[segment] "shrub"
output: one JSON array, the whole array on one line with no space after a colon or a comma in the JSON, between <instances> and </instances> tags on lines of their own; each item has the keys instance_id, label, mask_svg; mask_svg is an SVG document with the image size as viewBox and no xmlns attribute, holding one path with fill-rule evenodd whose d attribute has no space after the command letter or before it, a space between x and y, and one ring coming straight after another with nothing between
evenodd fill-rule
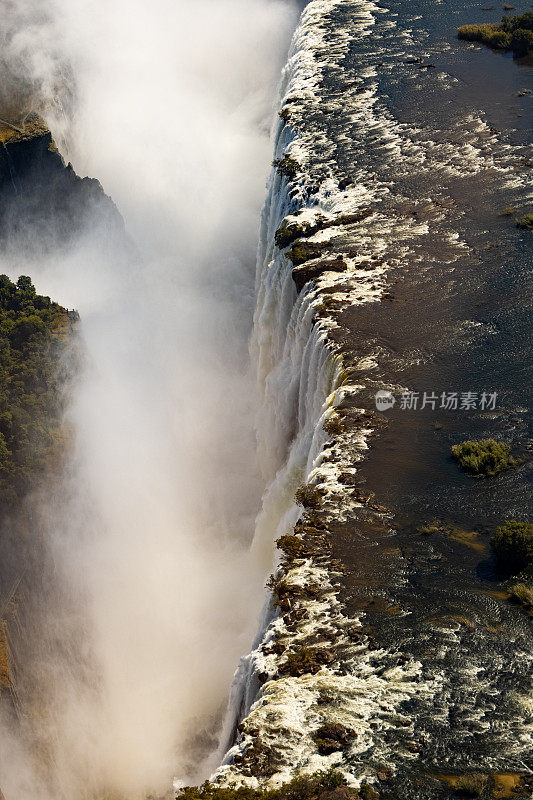
<instances>
[{"instance_id":1,"label":"shrub","mask_svg":"<svg viewBox=\"0 0 533 800\"><path fill-rule=\"evenodd\" d=\"M518 228L530 230L533 229L533 213L528 213L516 222Z\"/></svg>"},{"instance_id":2,"label":"shrub","mask_svg":"<svg viewBox=\"0 0 533 800\"><path fill-rule=\"evenodd\" d=\"M533 587L527 585L523 583L519 583L512 586L510 590L511 599L525 607L528 611L533 612Z\"/></svg>"},{"instance_id":3,"label":"shrub","mask_svg":"<svg viewBox=\"0 0 533 800\"><path fill-rule=\"evenodd\" d=\"M379 800L379 793L374 787L367 783L362 783L359 792L362 800Z\"/></svg>"},{"instance_id":4,"label":"shrub","mask_svg":"<svg viewBox=\"0 0 533 800\"><path fill-rule=\"evenodd\" d=\"M333 767L327 770L318 771L310 775L298 776L274 789L252 788L248 786L240 786L236 788L221 787L207 781L201 787L187 787L180 789L177 795L178 800L315 800L326 792L333 792L340 787L346 787L346 780L341 772ZM355 799L359 793L354 789L343 789L353 795Z\"/></svg>"},{"instance_id":5,"label":"shrub","mask_svg":"<svg viewBox=\"0 0 533 800\"><path fill-rule=\"evenodd\" d=\"M323 429L327 435L332 437L340 435L344 430L344 426L342 421L337 414L333 414L324 421L323 425Z\"/></svg>"},{"instance_id":6,"label":"shrub","mask_svg":"<svg viewBox=\"0 0 533 800\"><path fill-rule=\"evenodd\" d=\"M505 16L502 18L501 27L504 30L511 33L519 29L523 29L533 31L533 13L529 12L522 15L517 15L513 17Z\"/></svg>"},{"instance_id":7,"label":"shrub","mask_svg":"<svg viewBox=\"0 0 533 800\"><path fill-rule=\"evenodd\" d=\"M289 180L293 180L301 170L301 166L296 159L286 154L282 159L278 159L273 162L273 166L277 168L279 172Z\"/></svg>"},{"instance_id":8,"label":"shrub","mask_svg":"<svg viewBox=\"0 0 533 800\"><path fill-rule=\"evenodd\" d=\"M6 633L6 626L4 622L0 620L0 696L3 690L11 688L11 679L9 659L9 648Z\"/></svg>"},{"instance_id":9,"label":"shrub","mask_svg":"<svg viewBox=\"0 0 533 800\"><path fill-rule=\"evenodd\" d=\"M528 52L533 50L533 31L522 29L518 29L513 32L511 36L510 45L515 56L519 57L526 56Z\"/></svg>"},{"instance_id":10,"label":"shrub","mask_svg":"<svg viewBox=\"0 0 533 800\"><path fill-rule=\"evenodd\" d=\"M499 472L514 466L518 463L510 454L510 446L490 438L485 440L473 440L465 441L452 447L452 456L461 466L467 472L480 476L494 476Z\"/></svg>"},{"instance_id":11,"label":"shrub","mask_svg":"<svg viewBox=\"0 0 533 800\"><path fill-rule=\"evenodd\" d=\"M286 254L295 267L305 263L307 261L320 257L322 253L323 247L320 243L307 242L303 241L297 241Z\"/></svg>"},{"instance_id":12,"label":"shrub","mask_svg":"<svg viewBox=\"0 0 533 800\"><path fill-rule=\"evenodd\" d=\"M497 528L491 539L491 543L500 564L507 569L519 570L525 568L533 559L533 525L512 520L505 522Z\"/></svg>"},{"instance_id":13,"label":"shrub","mask_svg":"<svg viewBox=\"0 0 533 800\"><path fill-rule=\"evenodd\" d=\"M511 35L501 30L494 31L486 37L485 41L489 46L500 49L508 49L511 45Z\"/></svg>"},{"instance_id":14,"label":"shrub","mask_svg":"<svg viewBox=\"0 0 533 800\"><path fill-rule=\"evenodd\" d=\"M501 29L499 25L494 23L482 23L484 24L470 25L465 25L458 28L458 38L470 41L486 42L488 38Z\"/></svg>"}]
</instances>

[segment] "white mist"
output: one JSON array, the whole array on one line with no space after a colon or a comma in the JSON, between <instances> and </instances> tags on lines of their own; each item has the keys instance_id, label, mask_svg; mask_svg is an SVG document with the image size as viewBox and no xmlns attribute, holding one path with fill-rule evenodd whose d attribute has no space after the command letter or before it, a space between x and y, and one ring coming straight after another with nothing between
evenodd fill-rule
<instances>
[{"instance_id":1,"label":"white mist","mask_svg":"<svg viewBox=\"0 0 533 800\"><path fill-rule=\"evenodd\" d=\"M23 66L48 107L54 131L78 173L97 176L121 212L139 255L126 258L101 227L90 228L69 252L15 268L32 275L40 291L81 312L86 368L73 393L68 416L75 433L75 455L63 489L40 510L55 571L27 657L21 701L28 704L27 742L5 732L0 781L6 800L56 800L116 796L136 798L167 791L173 778L195 781L206 776L201 760L216 746L217 728L238 658L249 647L263 597L262 579L268 567L249 551L264 484L255 464L254 389L246 353L253 311L255 255L259 217L271 155L269 130L277 81L295 19L295 8L281 0L109 0L56 0L52 3L9 3L10 24L24 26L8 46L14 72Z\"/></svg>"}]
</instances>

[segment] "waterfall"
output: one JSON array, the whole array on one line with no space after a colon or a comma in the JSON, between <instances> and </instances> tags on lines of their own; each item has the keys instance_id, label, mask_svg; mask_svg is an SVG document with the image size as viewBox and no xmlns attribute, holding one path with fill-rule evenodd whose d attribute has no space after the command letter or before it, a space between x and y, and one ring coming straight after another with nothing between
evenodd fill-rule
<instances>
[{"instance_id":1,"label":"waterfall","mask_svg":"<svg viewBox=\"0 0 533 800\"><path fill-rule=\"evenodd\" d=\"M278 537L291 531L302 511L295 499L296 490L302 484L313 481L327 437L322 426L330 411L341 396L342 362L328 347L326 331L315 323L316 291L312 283L306 284L298 295L292 276L292 264L275 243L275 234L285 216L295 209L289 197L290 182L274 167L270 177L266 202L262 212L256 276L256 305L250 347L251 362L255 371L258 399L258 411L256 423L258 460L263 477L268 483L257 519L251 550L265 577L276 568L277 558L274 543ZM268 590L259 619L257 633L249 653L242 658L235 674L218 751L212 763L226 765L231 763L235 751L232 747L239 722L248 715L260 689L259 666L260 648L278 614ZM288 142L288 129L281 120L277 126L275 153L280 156Z\"/></svg>"}]
</instances>

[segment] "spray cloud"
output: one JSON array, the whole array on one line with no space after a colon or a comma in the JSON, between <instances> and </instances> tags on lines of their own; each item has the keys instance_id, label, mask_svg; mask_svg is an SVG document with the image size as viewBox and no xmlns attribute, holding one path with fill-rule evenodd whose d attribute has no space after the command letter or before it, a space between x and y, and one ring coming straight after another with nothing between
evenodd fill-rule
<instances>
[{"instance_id":1,"label":"spray cloud","mask_svg":"<svg viewBox=\"0 0 533 800\"><path fill-rule=\"evenodd\" d=\"M52 567L33 632L27 631L20 691L28 721L26 735L1 730L0 781L6 800L54 800L115 795L133 798L167 790L174 775L189 781L203 777L201 759L216 744L215 727L239 656L249 645L262 599L262 580L270 564L258 563L248 551L264 487L254 465L253 390L248 370L247 341L251 325L255 251L259 214L271 152L268 135L277 80L295 18L295 8L284 0L56 0L6 0L3 21L5 87L2 102L45 111L57 140L79 174L97 176L122 213L136 252L126 251L105 226L87 221L84 233L69 249L23 265L1 264L1 271L31 274L40 290L81 313L86 366L73 391L68 416L75 432L75 452L63 485L39 509Z\"/></svg>"}]
</instances>

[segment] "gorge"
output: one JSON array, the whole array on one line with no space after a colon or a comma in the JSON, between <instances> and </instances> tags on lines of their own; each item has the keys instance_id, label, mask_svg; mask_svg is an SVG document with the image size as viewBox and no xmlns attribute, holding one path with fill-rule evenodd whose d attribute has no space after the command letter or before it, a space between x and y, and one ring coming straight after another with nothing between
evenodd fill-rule
<instances>
[{"instance_id":1,"label":"gorge","mask_svg":"<svg viewBox=\"0 0 533 800\"><path fill-rule=\"evenodd\" d=\"M3 31L6 76L0 161L2 274L30 276L39 292L78 312L62 362L65 445L58 469L45 469L24 499L18 523L2 522L2 596L11 674L2 694L0 784L5 800L163 797L210 777L214 793L238 785L268 790L303 774L335 768L353 798L528 797L531 790L531 628L527 610L509 602L510 589L489 551L489 534L506 519L528 522L527 345L530 318L530 236L498 214L506 205L526 214L531 189L530 133L523 89L531 73L509 60L490 92L485 79L498 55L455 40L455 29L480 13L456 3L311 0L308 4L254 0L100 4L96 2L10 4ZM483 482L462 474L448 453L458 440L490 436L507 441L518 455L515 469ZM438 408L448 393L497 394L496 411ZM402 399L410 392L440 399L409 409ZM398 398L386 412L376 410L377 390ZM262 213L262 185L273 161Z\"/></svg>"}]
</instances>

